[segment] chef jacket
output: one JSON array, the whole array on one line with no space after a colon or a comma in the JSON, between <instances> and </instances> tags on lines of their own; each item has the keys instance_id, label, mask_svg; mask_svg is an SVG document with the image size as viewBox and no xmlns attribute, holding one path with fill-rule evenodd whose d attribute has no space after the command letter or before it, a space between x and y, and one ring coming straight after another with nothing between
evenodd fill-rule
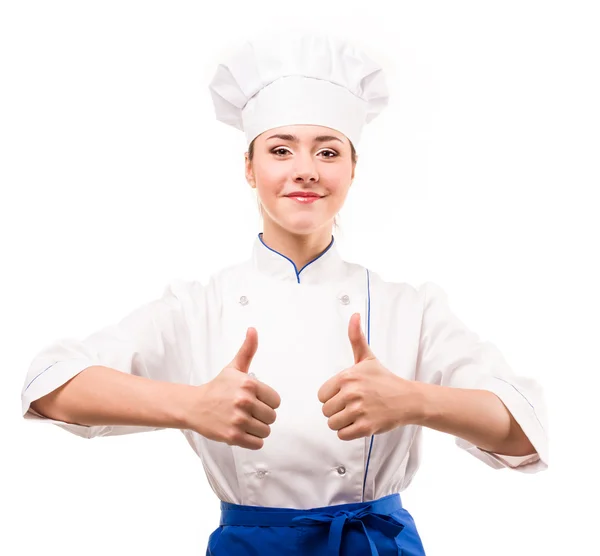
<instances>
[{"instance_id":1,"label":"chef jacket","mask_svg":"<svg viewBox=\"0 0 600 556\"><path fill-rule=\"evenodd\" d=\"M329 427L317 394L324 381L355 363L347 327L352 313L361 313L361 326L376 357L390 371L406 379L452 387L488 390L496 394L510 411L538 453L517 458L488 452L457 436L454 443L494 469L507 468L526 473L540 472L548 466L547 418L542 389L536 381L514 374L495 345L482 341L460 321L450 309L444 290L431 281L416 288L407 283L386 281L364 266L341 259L334 237L325 251L299 270L291 260L264 244L261 233L254 240L250 258L211 275L205 285L198 281L172 280L159 298L137 308L118 322L103 328L84 339L63 338L43 348L32 360L22 390L22 416L33 421L52 423L85 439L160 429L140 426L85 426L46 418L31 410L30 404L91 366L100 365L147 378L199 386L213 379L232 359L242 345L248 327L256 327L259 345L250 367L256 378L274 388L282 398L275 420L261 450L252 450L211 440L191 430L181 431L201 460L210 486L221 501L246 505L304 509L373 500L407 489L417 471L421 460L422 426L411 424L371 437L343 441Z\"/></svg>"}]
</instances>

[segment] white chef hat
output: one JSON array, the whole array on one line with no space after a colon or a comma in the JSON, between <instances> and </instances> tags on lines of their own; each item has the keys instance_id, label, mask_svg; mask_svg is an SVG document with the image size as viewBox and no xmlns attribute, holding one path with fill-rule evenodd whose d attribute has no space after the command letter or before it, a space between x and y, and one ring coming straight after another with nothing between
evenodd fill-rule
<instances>
[{"instance_id":1,"label":"white chef hat","mask_svg":"<svg viewBox=\"0 0 600 556\"><path fill-rule=\"evenodd\" d=\"M245 132L248 144L264 131L285 125L308 124L329 127L342 133L357 146L364 125L374 119L387 105L389 96L383 69L363 52L347 41L317 33L291 31L284 34L273 34L248 41L224 62L219 65L209 87L218 120Z\"/></svg>"}]
</instances>

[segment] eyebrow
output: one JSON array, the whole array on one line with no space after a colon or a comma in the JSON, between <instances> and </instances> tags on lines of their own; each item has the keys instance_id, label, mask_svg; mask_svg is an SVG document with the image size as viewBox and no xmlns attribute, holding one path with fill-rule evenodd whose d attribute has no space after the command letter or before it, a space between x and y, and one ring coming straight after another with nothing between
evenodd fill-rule
<instances>
[{"instance_id":1,"label":"eyebrow","mask_svg":"<svg viewBox=\"0 0 600 556\"><path fill-rule=\"evenodd\" d=\"M300 142L297 136L290 134L276 134L265 139L268 140L276 138L296 143ZM343 144L343 141L337 137L330 135L322 135L320 136L316 136L314 139L315 142L322 142L334 140L338 141Z\"/></svg>"}]
</instances>

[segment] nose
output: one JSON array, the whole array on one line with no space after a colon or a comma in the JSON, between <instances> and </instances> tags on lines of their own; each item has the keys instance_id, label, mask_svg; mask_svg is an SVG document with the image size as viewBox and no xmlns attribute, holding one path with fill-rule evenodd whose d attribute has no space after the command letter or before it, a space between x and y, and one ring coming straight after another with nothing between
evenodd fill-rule
<instances>
[{"instance_id":1,"label":"nose","mask_svg":"<svg viewBox=\"0 0 600 556\"><path fill-rule=\"evenodd\" d=\"M294 181L297 183L312 182L316 182L318 179L318 174L313 160L311 156L306 157L298 157L296 165L294 169Z\"/></svg>"},{"instance_id":2,"label":"nose","mask_svg":"<svg viewBox=\"0 0 600 556\"><path fill-rule=\"evenodd\" d=\"M315 182L318 180L317 179L314 175L310 175L306 173L297 173L294 179L295 183Z\"/></svg>"}]
</instances>

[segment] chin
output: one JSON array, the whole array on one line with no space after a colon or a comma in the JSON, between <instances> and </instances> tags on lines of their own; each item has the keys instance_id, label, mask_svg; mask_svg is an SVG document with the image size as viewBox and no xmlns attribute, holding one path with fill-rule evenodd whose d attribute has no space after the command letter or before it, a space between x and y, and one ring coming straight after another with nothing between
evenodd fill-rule
<instances>
[{"instance_id":1,"label":"chin","mask_svg":"<svg viewBox=\"0 0 600 556\"><path fill-rule=\"evenodd\" d=\"M281 226L291 233L299 235L303 235L312 233L320 229L327 224L328 220L318 219L311 217L304 217L286 219L279 222Z\"/></svg>"}]
</instances>

